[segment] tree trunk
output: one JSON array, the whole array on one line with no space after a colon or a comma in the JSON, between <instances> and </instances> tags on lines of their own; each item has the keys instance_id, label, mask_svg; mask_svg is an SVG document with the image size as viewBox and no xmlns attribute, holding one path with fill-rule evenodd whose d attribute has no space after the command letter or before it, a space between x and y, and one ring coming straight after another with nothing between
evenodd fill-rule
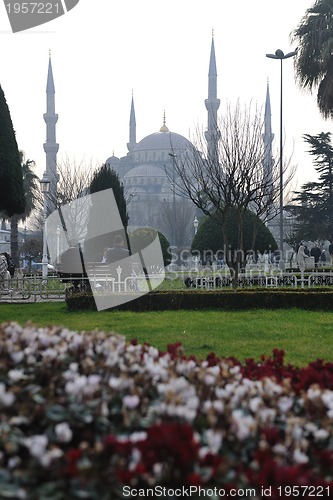
<instances>
[{"instance_id":1,"label":"tree trunk","mask_svg":"<svg viewBox=\"0 0 333 500\"><path fill-rule=\"evenodd\" d=\"M19 220L17 215L13 215L11 218L11 255L14 260L16 268L17 267L19 267L19 252L18 231L18 222Z\"/></svg>"},{"instance_id":2,"label":"tree trunk","mask_svg":"<svg viewBox=\"0 0 333 500\"><path fill-rule=\"evenodd\" d=\"M229 247L229 239L227 231L224 225L223 224L222 228L224 243L224 259L229 268L231 275L231 280L232 288L235 292L236 291L238 287L238 281L239 267L235 258L234 251L232 251Z\"/></svg>"}]
</instances>

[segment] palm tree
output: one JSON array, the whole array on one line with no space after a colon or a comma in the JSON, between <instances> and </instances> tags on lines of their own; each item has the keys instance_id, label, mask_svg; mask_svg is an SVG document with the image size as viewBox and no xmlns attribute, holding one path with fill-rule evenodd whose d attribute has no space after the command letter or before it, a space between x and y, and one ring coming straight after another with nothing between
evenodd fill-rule
<instances>
[{"instance_id":1,"label":"palm tree","mask_svg":"<svg viewBox=\"0 0 333 500\"><path fill-rule=\"evenodd\" d=\"M25 161L23 152L20 151L21 164L23 180L23 185L25 201L25 209L23 213L19 214L14 214L11 218L11 254L17 267L19 262L18 239L18 225L20 221L24 222L31 214L34 209L36 208L39 196L38 182L39 180L37 175L32 170L36 163L32 160L27 160Z\"/></svg>"},{"instance_id":2,"label":"palm tree","mask_svg":"<svg viewBox=\"0 0 333 500\"><path fill-rule=\"evenodd\" d=\"M298 43L297 58L295 58L296 79L301 87L310 91L318 86L317 97L317 102L320 112L324 118L328 118L333 117L333 0L316 0L313 6L308 9L297 27L290 35L292 42Z\"/></svg>"}]
</instances>

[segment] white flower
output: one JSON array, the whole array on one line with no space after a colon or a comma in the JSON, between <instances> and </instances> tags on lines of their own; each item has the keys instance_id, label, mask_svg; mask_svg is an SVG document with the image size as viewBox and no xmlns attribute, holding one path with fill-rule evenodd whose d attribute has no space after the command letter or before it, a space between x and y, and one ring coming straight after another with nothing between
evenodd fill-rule
<instances>
[{"instance_id":1,"label":"white flower","mask_svg":"<svg viewBox=\"0 0 333 500\"><path fill-rule=\"evenodd\" d=\"M23 439L23 443L29 450L31 455L36 458L39 459L45 454L45 451L48 444L48 440L47 436L43 435L34 435L27 438Z\"/></svg>"},{"instance_id":2,"label":"white flower","mask_svg":"<svg viewBox=\"0 0 333 500\"><path fill-rule=\"evenodd\" d=\"M253 397L249 402L249 407L252 412L255 413L257 412L259 407L263 404L262 398L260 397Z\"/></svg>"},{"instance_id":3,"label":"white flower","mask_svg":"<svg viewBox=\"0 0 333 500\"><path fill-rule=\"evenodd\" d=\"M130 459L129 468L129 470L133 471L141 461L142 460L142 456L140 451L136 448L133 448Z\"/></svg>"},{"instance_id":4,"label":"white flower","mask_svg":"<svg viewBox=\"0 0 333 500\"><path fill-rule=\"evenodd\" d=\"M58 354L57 350L53 348L50 347L45 350L45 351L41 353L43 357L44 358L48 358L52 360L56 358Z\"/></svg>"},{"instance_id":5,"label":"white flower","mask_svg":"<svg viewBox=\"0 0 333 500\"><path fill-rule=\"evenodd\" d=\"M272 449L274 453L278 454L279 455L286 456L287 452L287 450L286 446L280 443L276 443L278 444L274 445Z\"/></svg>"},{"instance_id":6,"label":"white flower","mask_svg":"<svg viewBox=\"0 0 333 500\"><path fill-rule=\"evenodd\" d=\"M16 455L12 457L8 460L8 467L9 469L13 469L21 465L21 458L18 456Z\"/></svg>"},{"instance_id":7,"label":"white flower","mask_svg":"<svg viewBox=\"0 0 333 500\"><path fill-rule=\"evenodd\" d=\"M266 424L266 425L271 423L274 422L276 415L276 410L272 408L263 408L259 410L259 418L262 423Z\"/></svg>"},{"instance_id":8,"label":"white flower","mask_svg":"<svg viewBox=\"0 0 333 500\"><path fill-rule=\"evenodd\" d=\"M27 362L27 364L32 365L34 365L35 364L37 360L35 356L29 355L28 355L26 360Z\"/></svg>"},{"instance_id":9,"label":"white flower","mask_svg":"<svg viewBox=\"0 0 333 500\"><path fill-rule=\"evenodd\" d=\"M213 407L217 412L222 413L223 413L225 407L223 402L219 400L214 400L212 404ZM199 404L199 400L198 398L198 402Z\"/></svg>"},{"instance_id":10,"label":"white flower","mask_svg":"<svg viewBox=\"0 0 333 500\"><path fill-rule=\"evenodd\" d=\"M24 424L28 424L29 422L28 418L24 416L12 416L14 417L10 418L9 423L10 425L17 426Z\"/></svg>"},{"instance_id":11,"label":"white flower","mask_svg":"<svg viewBox=\"0 0 333 500\"><path fill-rule=\"evenodd\" d=\"M326 390L321 396L323 402L328 409L332 410L333 408L333 391Z\"/></svg>"},{"instance_id":12,"label":"white flower","mask_svg":"<svg viewBox=\"0 0 333 500\"><path fill-rule=\"evenodd\" d=\"M51 450L49 450L44 453L39 459L40 464L44 467L49 467L52 461L63 456L63 451L58 448L54 448Z\"/></svg>"},{"instance_id":13,"label":"white flower","mask_svg":"<svg viewBox=\"0 0 333 500\"><path fill-rule=\"evenodd\" d=\"M307 395L310 400L313 401L321 396L321 392L320 389L316 388L314 388L310 387L307 392Z\"/></svg>"},{"instance_id":14,"label":"white flower","mask_svg":"<svg viewBox=\"0 0 333 500\"><path fill-rule=\"evenodd\" d=\"M155 462L153 466L153 474L155 478L159 478L161 475L163 471L163 465L160 463Z\"/></svg>"},{"instance_id":15,"label":"white flower","mask_svg":"<svg viewBox=\"0 0 333 500\"><path fill-rule=\"evenodd\" d=\"M13 393L11 392L6 392L6 388L5 384L1 383L0 384L0 404L1 404L6 407L10 406L14 403L15 399L15 397Z\"/></svg>"},{"instance_id":16,"label":"white flower","mask_svg":"<svg viewBox=\"0 0 333 500\"><path fill-rule=\"evenodd\" d=\"M282 413L287 413L292 407L293 406L293 402L292 398L285 396L279 399L277 404L279 408Z\"/></svg>"},{"instance_id":17,"label":"white flower","mask_svg":"<svg viewBox=\"0 0 333 500\"><path fill-rule=\"evenodd\" d=\"M13 370L9 370L8 375L9 378L14 382L16 382L22 379L26 378L23 370L15 369L11 369Z\"/></svg>"},{"instance_id":18,"label":"white flower","mask_svg":"<svg viewBox=\"0 0 333 500\"><path fill-rule=\"evenodd\" d=\"M147 433L144 431L135 431L137 432L133 432L129 437L129 440L133 443L135 443L139 441L143 441L147 439Z\"/></svg>"},{"instance_id":19,"label":"white flower","mask_svg":"<svg viewBox=\"0 0 333 500\"><path fill-rule=\"evenodd\" d=\"M55 431L57 438L58 441L62 443L66 443L71 441L73 433L68 423L66 422L62 422L64 423L60 423L55 426Z\"/></svg>"},{"instance_id":20,"label":"white flower","mask_svg":"<svg viewBox=\"0 0 333 500\"><path fill-rule=\"evenodd\" d=\"M24 353L21 351L14 351L16 352L12 352L11 355L12 360L16 363L20 363L23 359L24 357Z\"/></svg>"},{"instance_id":21,"label":"white flower","mask_svg":"<svg viewBox=\"0 0 333 500\"><path fill-rule=\"evenodd\" d=\"M244 415L241 410L234 410L232 413L232 418L237 437L241 442L250 436L255 424L253 417L249 415Z\"/></svg>"},{"instance_id":22,"label":"white flower","mask_svg":"<svg viewBox=\"0 0 333 500\"><path fill-rule=\"evenodd\" d=\"M211 374L206 374L204 378L204 383L209 386L215 384L216 378Z\"/></svg>"},{"instance_id":23,"label":"white flower","mask_svg":"<svg viewBox=\"0 0 333 500\"><path fill-rule=\"evenodd\" d=\"M314 436L316 441L319 441L324 440L328 438L330 434L329 433L326 429L319 429L315 431Z\"/></svg>"},{"instance_id":24,"label":"white flower","mask_svg":"<svg viewBox=\"0 0 333 500\"><path fill-rule=\"evenodd\" d=\"M303 430L301 426L299 425L295 425L292 430L292 435L295 440L296 441L300 441L302 439L303 435Z\"/></svg>"},{"instance_id":25,"label":"white flower","mask_svg":"<svg viewBox=\"0 0 333 500\"><path fill-rule=\"evenodd\" d=\"M71 381L67 382L65 386L65 390L68 394L73 395L77 395L81 394L87 383L87 377L83 375L81 376L77 376Z\"/></svg>"},{"instance_id":26,"label":"white flower","mask_svg":"<svg viewBox=\"0 0 333 500\"><path fill-rule=\"evenodd\" d=\"M308 434L314 434L318 429L317 425L312 422L307 422L304 427Z\"/></svg>"},{"instance_id":27,"label":"white flower","mask_svg":"<svg viewBox=\"0 0 333 500\"><path fill-rule=\"evenodd\" d=\"M124 395L123 402L124 406L129 409L133 409L137 407L138 406L140 402L140 398L136 395L126 395L125 397Z\"/></svg>"},{"instance_id":28,"label":"white flower","mask_svg":"<svg viewBox=\"0 0 333 500\"><path fill-rule=\"evenodd\" d=\"M87 384L83 389L83 393L87 395L91 395L92 394L99 388L99 384L101 380L101 376L96 374L92 374L88 376L87 380Z\"/></svg>"},{"instance_id":29,"label":"white flower","mask_svg":"<svg viewBox=\"0 0 333 500\"><path fill-rule=\"evenodd\" d=\"M308 456L300 450L299 449L295 449L293 455L293 459L295 463L299 464L303 464L308 462L309 460Z\"/></svg>"},{"instance_id":30,"label":"white flower","mask_svg":"<svg viewBox=\"0 0 333 500\"><path fill-rule=\"evenodd\" d=\"M204 439L206 440L208 448L209 448L210 452L217 455L222 445L222 435L221 433L211 429L207 429L204 433Z\"/></svg>"},{"instance_id":31,"label":"white flower","mask_svg":"<svg viewBox=\"0 0 333 500\"><path fill-rule=\"evenodd\" d=\"M108 406L106 402L107 401L102 401L101 406L101 415L105 417L108 417L109 415L109 411Z\"/></svg>"},{"instance_id":32,"label":"white flower","mask_svg":"<svg viewBox=\"0 0 333 500\"><path fill-rule=\"evenodd\" d=\"M116 389L120 388L120 387L122 383L121 379L116 377L111 376L108 382L108 384L112 389Z\"/></svg>"}]
</instances>

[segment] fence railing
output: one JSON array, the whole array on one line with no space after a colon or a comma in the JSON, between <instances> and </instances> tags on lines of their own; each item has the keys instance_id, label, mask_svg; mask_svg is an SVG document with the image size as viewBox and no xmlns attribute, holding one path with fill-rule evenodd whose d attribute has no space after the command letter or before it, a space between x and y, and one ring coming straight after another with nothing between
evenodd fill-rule
<instances>
[{"instance_id":1,"label":"fence railing","mask_svg":"<svg viewBox=\"0 0 333 500\"><path fill-rule=\"evenodd\" d=\"M100 293L128 293L139 292L147 289L147 281L154 285L154 279L160 280L160 272L145 275L133 275L122 280L120 274L115 277L106 273L92 274L88 277L81 275L63 277L53 276L43 279L41 275L20 275L0 284L0 302L20 302L65 301L65 295L83 291L90 291ZM333 270L326 272L319 271L300 273L281 272L277 274L271 273L243 273L238 276L237 285L240 288L262 287L266 288L283 287L301 288L324 287L333 286ZM192 272L187 275L180 272L176 280L175 275L166 273L165 288L169 290L175 289L186 288L211 290L232 287L231 275L227 272L210 274L198 272Z\"/></svg>"}]
</instances>

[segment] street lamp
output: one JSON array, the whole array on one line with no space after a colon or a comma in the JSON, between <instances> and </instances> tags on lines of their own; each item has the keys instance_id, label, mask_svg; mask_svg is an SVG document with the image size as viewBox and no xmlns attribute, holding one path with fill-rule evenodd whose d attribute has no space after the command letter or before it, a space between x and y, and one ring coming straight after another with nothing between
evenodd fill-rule
<instances>
[{"instance_id":1,"label":"street lamp","mask_svg":"<svg viewBox=\"0 0 333 500\"><path fill-rule=\"evenodd\" d=\"M196 216L195 217L193 221L194 231L195 236L197 233L199 222Z\"/></svg>"},{"instance_id":2,"label":"street lamp","mask_svg":"<svg viewBox=\"0 0 333 500\"><path fill-rule=\"evenodd\" d=\"M47 176L47 172L45 170L43 176L40 180L40 187L44 197L43 204L43 247L42 270L42 278L46 280L48 273L48 267L47 269L48 263L47 251L46 232L46 228L47 206L47 195L50 189L50 181Z\"/></svg>"},{"instance_id":3,"label":"street lamp","mask_svg":"<svg viewBox=\"0 0 333 500\"><path fill-rule=\"evenodd\" d=\"M173 159L172 164L173 164L172 179L173 188L172 190L173 194L172 211L172 234L173 246L177 246L176 242L177 238L176 225L176 211L175 190L175 164L177 156L177 154L171 153L169 153L169 156Z\"/></svg>"},{"instance_id":4,"label":"street lamp","mask_svg":"<svg viewBox=\"0 0 333 500\"><path fill-rule=\"evenodd\" d=\"M280 60L280 158L279 162L280 168L279 175L280 173L280 181L279 204L280 212L279 237L280 257L279 266L281 270L284 270L283 251L283 221L283 156L283 141L282 134L283 122L282 118L283 116L282 112L283 106L283 69L282 60L293 57L297 54L297 50L290 52L285 55L283 51L278 48L274 54L266 54L266 57Z\"/></svg>"}]
</instances>

